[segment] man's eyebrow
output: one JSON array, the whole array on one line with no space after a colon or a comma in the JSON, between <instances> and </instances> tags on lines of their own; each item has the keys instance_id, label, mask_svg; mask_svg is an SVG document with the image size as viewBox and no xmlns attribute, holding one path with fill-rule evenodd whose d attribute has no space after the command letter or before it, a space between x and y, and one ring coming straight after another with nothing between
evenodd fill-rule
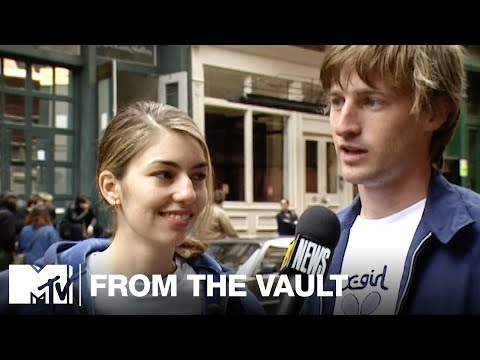
<instances>
[{"instance_id":1,"label":"man's eyebrow","mask_svg":"<svg viewBox=\"0 0 480 360\"><path fill-rule=\"evenodd\" d=\"M378 95L388 96L390 95L386 92L378 89L370 88L364 88L366 89L361 89L352 91L351 93L353 93L357 96ZM328 91L326 92L327 96L343 96L345 92L338 90L334 89L336 90Z\"/></svg>"}]
</instances>

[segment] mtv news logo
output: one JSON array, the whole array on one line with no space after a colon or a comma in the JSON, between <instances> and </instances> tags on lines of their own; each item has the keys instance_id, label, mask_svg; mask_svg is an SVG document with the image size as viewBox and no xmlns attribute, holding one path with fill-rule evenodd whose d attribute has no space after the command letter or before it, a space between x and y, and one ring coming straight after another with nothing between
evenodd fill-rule
<instances>
[{"instance_id":1,"label":"mtv news logo","mask_svg":"<svg viewBox=\"0 0 480 360\"><path fill-rule=\"evenodd\" d=\"M73 292L73 287L70 278L73 274L73 267L70 265L47 265L42 268L35 265L9 265L9 304L73 304L74 299Z\"/></svg>"},{"instance_id":2,"label":"mtv news logo","mask_svg":"<svg viewBox=\"0 0 480 360\"><path fill-rule=\"evenodd\" d=\"M308 240L300 235L296 235L298 236L290 243L280 269L280 272L290 269L305 274L313 275L315 274L322 275L326 273L332 252L329 248Z\"/></svg>"}]
</instances>

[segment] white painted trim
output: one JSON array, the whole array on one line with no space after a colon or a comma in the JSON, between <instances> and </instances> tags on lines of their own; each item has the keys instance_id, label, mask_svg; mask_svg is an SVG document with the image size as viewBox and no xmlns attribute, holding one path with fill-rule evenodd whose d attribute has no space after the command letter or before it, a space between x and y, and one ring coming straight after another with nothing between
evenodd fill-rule
<instances>
[{"instance_id":1,"label":"white painted trim","mask_svg":"<svg viewBox=\"0 0 480 360\"><path fill-rule=\"evenodd\" d=\"M247 204L253 204L254 202L253 185L254 187L253 174L253 113L251 109L246 111L244 118L244 153L245 163L244 186L245 200Z\"/></svg>"},{"instance_id":2,"label":"white painted trim","mask_svg":"<svg viewBox=\"0 0 480 360\"><path fill-rule=\"evenodd\" d=\"M198 67L194 68L195 75L194 80L198 79L203 81L203 65L209 65L234 70L275 77L279 77L284 79L308 81L310 79L319 80L322 52L315 58L316 52L309 50L289 46L281 49L284 54L288 52L300 54L309 54L303 57L296 54L296 62L286 61L286 59L279 56L265 56L265 53L275 54L275 48L279 46L261 45L247 46L248 49L257 50L249 52L239 50L245 50L246 46L225 45L200 45L197 52L202 69L202 74L200 74ZM313 63L312 59L318 59ZM201 79L196 77L202 75Z\"/></svg>"},{"instance_id":3,"label":"white painted trim","mask_svg":"<svg viewBox=\"0 0 480 360\"><path fill-rule=\"evenodd\" d=\"M223 99L207 97L204 97L204 106L213 106L232 109L236 109L246 111L253 110L251 111L266 113L274 115L286 116L289 117L294 113L291 111L260 106L233 102Z\"/></svg>"},{"instance_id":4,"label":"white painted trim","mask_svg":"<svg viewBox=\"0 0 480 360\"><path fill-rule=\"evenodd\" d=\"M117 62L114 58L114 60L112 60L112 107L112 119L116 114L118 109L117 108L117 83L118 85L117 76Z\"/></svg>"}]
</instances>

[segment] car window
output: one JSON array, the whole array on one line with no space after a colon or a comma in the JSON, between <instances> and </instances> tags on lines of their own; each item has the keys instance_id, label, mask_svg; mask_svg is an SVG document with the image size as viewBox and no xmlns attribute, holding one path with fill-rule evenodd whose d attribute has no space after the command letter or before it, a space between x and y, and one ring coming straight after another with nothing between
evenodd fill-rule
<instances>
[{"instance_id":1,"label":"car window","mask_svg":"<svg viewBox=\"0 0 480 360\"><path fill-rule=\"evenodd\" d=\"M211 242L207 250L215 259L224 265L234 270L238 270L239 266L245 262L260 246L258 243L219 243Z\"/></svg>"},{"instance_id":2,"label":"car window","mask_svg":"<svg viewBox=\"0 0 480 360\"><path fill-rule=\"evenodd\" d=\"M253 268L257 262L260 252L261 254L261 249L259 246L259 248L255 250L253 254L242 264L239 267L237 273L239 275L254 276L253 272L254 268Z\"/></svg>"},{"instance_id":3,"label":"car window","mask_svg":"<svg viewBox=\"0 0 480 360\"><path fill-rule=\"evenodd\" d=\"M288 248L285 247L269 246L266 251L264 256L262 260L257 267L254 274L267 274L274 273L278 272L281 266L282 262Z\"/></svg>"}]
</instances>

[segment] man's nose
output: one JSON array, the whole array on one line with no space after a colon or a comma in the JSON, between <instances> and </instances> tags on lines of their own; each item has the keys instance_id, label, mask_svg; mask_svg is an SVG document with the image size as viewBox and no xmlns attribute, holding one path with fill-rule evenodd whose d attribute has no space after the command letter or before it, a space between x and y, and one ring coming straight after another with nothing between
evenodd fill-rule
<instances>
[{"instance_id":1,"label":"man's nose","mask_svg":"<svg viewBox=\"0 0 480 360\"><path fill-rule=\"evenodd\" d=\"M361 111L358 107L353 100L345 100L343 106L338 110L330 112L330 120L333 132L338 136L345 138L357 136L361 133L361 125L360 123Z\"/></svg>"}]
</instances>

